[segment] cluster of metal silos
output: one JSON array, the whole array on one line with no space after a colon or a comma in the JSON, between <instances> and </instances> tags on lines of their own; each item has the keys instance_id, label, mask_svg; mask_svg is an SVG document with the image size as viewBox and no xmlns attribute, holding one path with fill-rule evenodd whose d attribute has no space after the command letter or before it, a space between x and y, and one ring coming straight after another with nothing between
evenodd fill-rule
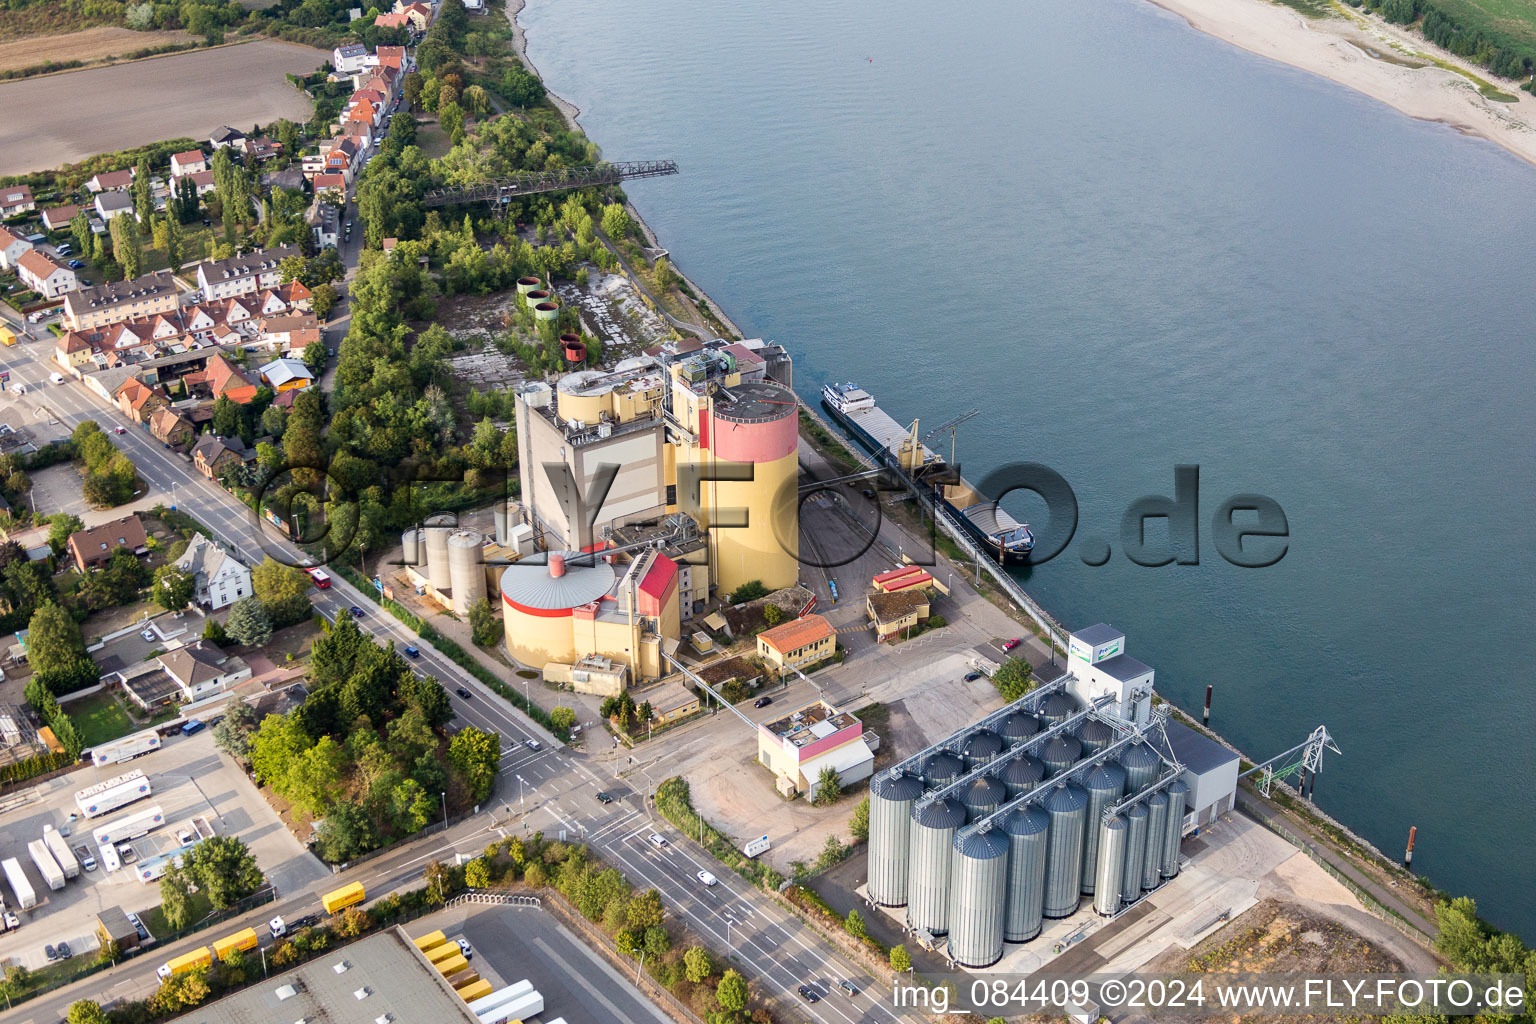
<instances>
[{"instance_id":1,"label":"cluster of metal silos","mask_svg":"<svg viewBox=\"0 0 1536 1024\"><path fill-rule=\"evenodd\" d=\"M1188 788L1182 781L1175 781L1099 824L1094 910L1104 916L1114 916L1123 906L1133 903L1178 873L1178 852Z\"/></svg>"},{"instance_id":2,"label":"cluster of metal silos","mask_svg":"<svg viewBox=\"0 0 1536 1024\"><path fill-rule=\"evenodd\" d=\"M449 594L453 613L465 616L473 604L488 597L483 560L484 537L478 532L458 529L453 515L435 515L427 519L422 528L406 530L402 535L403 563L420 571L434 591ZM497 519L497 529L503 526L504 510Z\"/></svg>"}]
</instances>

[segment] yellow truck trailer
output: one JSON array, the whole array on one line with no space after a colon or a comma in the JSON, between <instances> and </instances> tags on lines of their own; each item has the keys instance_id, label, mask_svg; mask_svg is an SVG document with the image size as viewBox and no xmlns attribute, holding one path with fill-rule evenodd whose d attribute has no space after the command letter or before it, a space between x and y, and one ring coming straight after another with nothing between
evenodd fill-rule
<instances>
[{"instance_id":1,"label":"yellow truck trailer","mask_svg":"<svg viewBox=\"0 0 1536 1024\"><path fill-rule=\"evenodd\" d=\"M210 948L203 947L172 959L158 969L157 974L162 981L172 976L187 972L199 967L211 965L213 958Z\"/></svg>"},{"instance_id":2,"label":"yellow truck trailer","mask_svg":"<svg viewBox=\"0 0 1536 1024\"><path fill-rule=\"evenodd\" d=\"M446 942L446 937L443 932L439 930L412 940L417 949L424 951Z\"/></svg>"},{"instance_id":3,"label":"yellow truck trailer","mask_svg":"<svg viewBox=\"0 0 1536 1024\"><path fill-rule=\"evenodd\" d=\"M484 979L480 979L462 988L456 989L456 993L467 1003L491 994L494 990L494 986L488 981Z\"/></svg>"},{"instance_id":4,"label":"yellow truck trailer","mask_svg":"<svg viewBox=\"0 0 1536 1024\"><path fill-rule=\"evenodd\" d=\"M258 944L258 937L253 928L247 928L239 932L215 942L212 947L214 957L222 961L232 951L248 952L257 948Z\"/></svg>"},{"instance_id":5,"label":"yellow truck trailer","mask_svg":"<svg viewBox=\"0 0 1536 1024\"><path fill-rule=\"evenodd\" d=\"M468 961L461 953L457 953L453 956L434 964L438 972L444 977L449 977L468 967Z\"/></svg>"},{"instance_id":6,"label":"yellow truck trailer","mask_svg":"<svg viewBox=\"0 0 1536 1024\"><path fill-rule=\"evenodd\" d=\"M327 893L322 896L322 904L327 913L334 914L347 907L362 903L365 898L365 891L361 882L355 882L338 889Z\"/></svg>"},{"instance_id":7,"label":"yellow truck trailer","mask_svg":"<svg viewBox=\"0 0 1536 1024\"><path fill-rule=\"evenodd\" d=\"M446 941L436 946L421 952L431 963L436 964L453 956L461 954L461 950L456 943Z\"/></svg>"}]
</instances>

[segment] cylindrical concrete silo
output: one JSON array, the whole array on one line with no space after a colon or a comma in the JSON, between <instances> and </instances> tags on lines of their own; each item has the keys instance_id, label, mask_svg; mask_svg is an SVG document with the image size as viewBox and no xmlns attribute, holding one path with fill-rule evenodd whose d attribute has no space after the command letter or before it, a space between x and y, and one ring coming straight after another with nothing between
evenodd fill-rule
<instances>
[{"instance_id":1,"label":"cylindrical concrete silo","mask_svg":"<svg viewBox=\"0 0 1536 1024\"><path fill-rule=\"evenodd\" d=\"M1008 799L1012 799L1034 789L1044 780L1046 769L1042 762L1035 758L1027 755L1019 755L1009 759L1008 763L999 770L997 777L1006 786Z\"/></svg>"},{"instance_id":2,"label":"cylindrical concrete silo","mask_svg":"<svg viewBox=\"0 0 1536 1024\"><path fill-rule=\"evenodd\" d=\"M968 736L961 745L960 753L968 771L989 763L1004 749L1004 742L998 734L986 729L980 729Z\"/></svg>"},{"instance_id":3,"label":"cylindrical concrete silo","mask_svg":"<svg viewBox=\"0 0 1536 1024\"><path fill-rule=\"evenodd\" d=\"M965 809L958 801L941 798L913 811L910 838L907 915L909 927L923 929L935 935L942 935L948 931L948 908L952 868L951 847L956 830L965 824Z\"/></svg>"},{"instance_id":4,"label":"cylindrical concrete silo","mask_svg":"<svg viewBox=\"0 0 1536 1024\"><path fill-rule=\"evenodd\" d=\"M923 791L922 780L914 774L882 772L872 780L870 790L868 866L868 894L873 901L883 906L901 906L906 905L910 849L911 813L913 804Z\"/></svg>"},{"instance_id":5,"label":"cylindrical concrete silo","mask_svg":"<svg viewBox=\"0 0 1536 1024\"><path fill-rule=\"evenodd\" d=\"M1089 719L1079 727L1076 734L1083 747L1083 755L1088 756L1111 744L1115 738L1115 731L1106 723L1098 719Z\"/></svg>"},{"instance_id":6,"label":"cylindrical concrete silo","mask_svg":"<svg viewBox=\"0 0 1536 1024\"><path fill-rule=\"evenodd\" d=\"M518 279L516 283L516 289L518 294L524 296L533 291L541 289L542 285L542 281L537 277L526 276Z\"/></svg>"},{"instance_id":7,"label":"cylindrical concrete silo","mask_svg":"<svg viewBox=\"0 0 1536 1024\"><path fill-rule=\"evenodd\" d=\"M942 750L929 757L923 768L923 777L929 789L939 788L957 780L964 773L964 764L958 756L946 750Z\"/></svg>"},{"instance_id":8,"label":"cylindrical concrete silo","mask_svg":"<svg viewBox=\"0 0 1536 1024\"><path fill-rule=\"evenodd\" d=\"M552 321L558 319L560 308L559 303L551 299L539 302L533 306L533 314L536 321Z\"/></svg>"},{"instance_id":9,"label":"cylindrical concrete silo","mask_svg":"<svg viewBox=\"0 0 1536 1024\"><path fill-rule=\"evenodd\" d=\"M1087 819L1088 825L1084 839L1084 865L1082 879L1083 895L1093 895L1098 875L1098 844L1103 813L1108 808L1119 802L1124 793L1125 771L1118 765L1111 762L1097 764L1082 781L1088 796Z\"/></svg>"},{"instance_id":10,"label":"cylindrical concrete silo","mask_svg":"<svg viewBox=\"0 0 1536 1024\"><path fill-rule=\"evenodd\" d=\"M540 286L521 293L528 307L531 309L539 303L552 300L552 293L541 285Z\"/></svg>"},{"instance_id":11,"label":"cylindrical concrete silo","mask_svg":"<svg viewBox=\"0 0 1536 1024\"><path fill-rule=\"evenodd\" d=\"M498 545L507 546L510 542L510 532L514 522L514 503L507 500L503 500L495 502L492 509L494 539Z\"/></svg>"},{"instance_id":12,"label":"cylindrical concrete silo","mask_svg":"<svg viewBox=\"0 0 1536 1024\"><path fill-rule=\"evenodd\" d=\"M973 968L989 967L1000 959L1003 951L1006 876L1008 867L1009 842L998 831L989 830L967 835L956 835L953 846L952 888L950 902L948 946L950 958L962 966Z\"/></svg>"},{"instance_id":13,"label":"cylindrical concrete silo","mask_svg":"<svg viewBox=\"0 0 1536 1024\"><path fill-rule=\"evenodd\" d=\"M1166 790L1169 802L1167 823L1161 863L1161 875L1165 879L1176 877L1179 871L1179 851L1189 789L1183 781L1179 780L1172 783Z\"/></svg>"},{"instance_id":14,"label":"cylindrical concrete silo","mask_svg":"<svg viewBox=\"0 0 1536 1024\"><path fill-rule=\"evenodd\" d=\"M1143 804L1137 803L1124 812L1127 823L1126 852L1121 884L1121 898L1124 903L1132 903L1140 897L1142 888L1142 874L1145 864L1149 817L1149 812Z\"/></svg>"},{"instance_id":15,"label":"cylindrical concrete silo","mask_svg":"<svg viewBox=\"0 0 1536 1024\"><path fill-rule=\"evenodd\" d=\"M1047 849L1043 909L1044 918L1066 918L1077 911L1080 903L1083 837L1086 823L1087 794L1080 786L1063 784L1053 789L1043 801L1043 808L1050 818Z\"/></svg>"},{"instance_id":16,"label":"cylindrical concrete silo","mask_svg":"<svg viewBox=\"0 0 1536 1024\"><path fill-rule=\"evenodd\" d=\"M482 554L484 539L480 532L461 530L450 535L447 540L447 548L453 613L467 616L471 606L487 597Z\"/></svg>"},{"instance_id":17,"label":"cylindrical concrete silo","mask_svg":"<svg viewBox=\"0 0 1536 1024\"><path fill-rule=\"evenodd\" d=\"M1077 700L1069 694L1062 691L1058 691L1049 695L1041 704L1038 714L1046 728L1061 724L1065 719L1078 712L1080 708Z\"/></svg>"},{"instance_id":18,"label":"cylindrical concrete silo","mask_svg":"<svg viewBox=\"0 0 1536 1024\"><path fill-rule=\"evenodd\" d=\"M1162 766L1161 760L1154 750L1144 742L1137 742L1122 751L1119 757L1119 762L1125 769L1127 777L1127 793L1136 794L1156 780Z\"/></svg>"},{"instance_id":19,"label":"cylindrical concrete silo","mask_svg":"<svg viewBox=\"0 0 1536 1024\"><path fill-rule=\"evenodd\" d=\"M451 587L451 573L448 555L448 539L455 529L455 518L450 515L436 515L428 518L424 525L426 564L426 576L433 589L441 591Z\"/></svg>"},{"instance_id":20,"label":"cylindrical concrete silo","mask_svg":"<svg viewBox=\"0 0 1536 1024\"><path fill-rule=\"evenodd\" d=\"M997 726L997 732L1009 746L1015 745L1026 740L1040 731L1040 722L1036 716L1022 711L1016 711L1005 717Z\"/></svg>"},{"instance_id":21,"label":"cylindrical concrete silo","mask_svg":"<svg viewBox=\"0 0 1536 1024\"><path fill-rule=\"evenodd\" d=\"M983 776L972 781L960 795L961 802L966 808L968 822L973 822L997 810L1006 800L1008 795L1006 785L994 778Z\"/></svg>"},{"instance_id":22,"label":"cylindrical concrete silo","mask_svg":"<svg viewBox=\"0 0 1536 1024\"><path fill-rule=\"evenodd\" d=\"M1128 822L1122 815L1114 815L1099 826L1098 833L1098 855L1096 869L1094 910L1102 916L1112 916L1118 912L1121 900L1122 873L1125 865L1128 836Z\"/></svg>"},{"instance_id":23,"label":"cylindrical concrete silo","mask_svg":"<svg viewBox=\"0 0 1536 1024\"><path fill-rule=\"evenodd\" d=\"M576 661L574 610L598 600L612 588L616 577L613 568L607 561L572 552L550 552L546 561L524 560L507 566L500 579L505 637L509 653L520 662L536 670L551 662L570 663Z\"/></svg>"},{"instance_id":24,"label":"cylindrical concrete silo","mask_svg":"<svg viewBox=\"0 0 1536 1024\"><path fill-rule=\"evenodd\" d=\"M1042 923L1048 833L1051 819L1037 804L1011 810L1002 821L1001 830L1008 838L1010 850L1008 869L1004 937L1007 942L1026 942L1036 937L1041 931Z\"/></svg>"},{"instance_id":25,"label":"cylindrical concrete silo","mask_svg":"<svg viewBox=\"0 0 1536 1024\"><path fill-rule=\"evenodd\" d=\"M1054 776L1069 768L1080 759L1082 752L1081 743L1074 737L1063 735L1057 735L1048 740L1036 753L1047 768L1049 776Z\"/></svg>"},{"instance_id":26,"label":"cylindrical concrete silo","mask_svg":"<svg viewBox=\"0 0 1536 1024\"><path fill-rule=\"evenodd\" d=\"M405 565L419 570L422 566L424 554L422 542L422 532L418 529L413 528L402 532L403 561Z\"/></svg>"},{"instance_id":27,"label":"cylindrical concrete silo","mask_svg":"<svg viewBox=\"0 0 1536 1024\"><path fill-rule=\"evenodd\" d=\"M1144 891L1154 889L1161 883L1161 868L1166 837L1169 803L1166 791L1160 791L1148 799L1148 833L1139 883Z\"/></svg>"}]
</instances>

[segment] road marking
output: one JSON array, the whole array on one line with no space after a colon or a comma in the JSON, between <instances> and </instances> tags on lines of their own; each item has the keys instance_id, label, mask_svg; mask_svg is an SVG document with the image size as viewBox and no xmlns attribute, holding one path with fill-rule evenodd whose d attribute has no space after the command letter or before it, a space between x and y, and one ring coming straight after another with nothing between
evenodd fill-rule
<instances>
[{"instance_id":1,"label":"road marking","mask_svg":"<svg viewBox=\"0 0 1536 1024\"><path fill-rule=\"evenodd\" d=\"M636 992L640 1000L662 1024L672 1024L671 1020L660 1011L649 998L638 992L628 979L620 975L608 962L597 956L584 944L575 941L576 948L613 980ZM549 958L560 964L573 978L582 978L585 972L579 970L551 947L541 937L534 939L533 944ZM625 1019L624 1013L595 987L589 984L584 990L601 1003L612 1016L612 1020L621 1021Z\"/></svg>"}]
</instances>

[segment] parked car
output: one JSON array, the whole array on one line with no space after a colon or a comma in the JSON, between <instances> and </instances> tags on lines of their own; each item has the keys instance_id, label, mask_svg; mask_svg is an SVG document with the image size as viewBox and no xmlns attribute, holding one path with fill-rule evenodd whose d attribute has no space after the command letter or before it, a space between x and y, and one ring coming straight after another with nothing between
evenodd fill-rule
<instances>
[{"instance_id":1,"label":"parked car","mask_svg":"<svg viewBox=\"0 0 1536 1024\"><path fill-rule=\"evenodd\" d=\"M45 956L48 962L56 962L59 958L59 954L53 945L47 944L45 947Z\"/></svg>"},{"instance_id":2,"label":"parked car","mask_svg":"<svg viewBox=\"0 0 1536 1024\"><path fill-rule=\"evenodd\" d=\"M194 718L189 720L181 726L181 733L185 736L190 736L200 731L206 727L206 723L198 719Z\"/></svg>"},{"instance_id":3,"label":"parked car","mask_svg":"<svg viewBox=\"0 0 1536 1024\"><path fill-rule=\"evenodd\" d=\"M83 268L85 264L80 259L71 259L67 264L70 269L78 269Z\"/></svg>"},{"instance_id":4,"label":"parked car","mask_svg":"<svg viewBox=\"0 0 1536 1024\"><path fill-rule=\"evenodd\" d=\"M700 870L696 875L697 879L703 884L708 887L716 885L718 880L713 874L704 870Z\"/></svg>"},{"instance_id":5,"label":"parked car","mask_svg":"<svg viewBox=\"0 0 1536 1024\"><path fill-rule=\"evenodd\" d=\"M408 645L404 647L403 652L407 657L414 658L419 658L420 654L419 649L413 646Z\"/></svg>"},{"instance_id":6,"label":"parked car","mask_svg":"<svg viewBox=\"0 0 1536 1024\"><path fill-rule=\"evenodd\" d=\"M968 682L972 682L977 680L981 677L981 673L973 671L965 674L964 681Z\"/></svg>"},{"instance_id":7,"label":"parked car","mask_svg":"<svg viewBox=\"0 0 1536 1024\"><path fill-rule=\"evenodd\" d=\"M473 696L470 691L463 687L458 687L455 692L460 697L464 699L469 699Z\"/></svg>"},{"instance_id":8,"label":"parked car","mask_svg":"<svg viewBox=\"0 0 1536 1024\"><path fill-rule=\"evenodd\" d=\"M754 708L761 708L771 705L773 701L772 697L764 696L754 701Z\"/></svg>"},{"instance_id":9,"label":"parked car","mask_svg":"<svg viewBox=\"0 0 1536 1024\"><path fill-rule=\"evenodd\" d=\"M542 749L542 744L536 739L529 738L524 741L524 745L530 750L537 751Z\"/></svg>"},{"instance_id":10,"label":"parked car","mask_svg":"<svg viewBox=\"0 0 1536 1024\"><path fill-rule=\"evenodd\" d=\"M658 849L665 849L668 845L667 841L661 834L653 833L648 836L647 841L654 847Z\"/></svg>"},{"instance_id":11,"label":"parked car","mask_svg":"<svg viewBox=\"0 0 1536 1024\"><path fill-rule=\"evenodd\" d=\"M473 951L469 942L462 938L456 940L463 956L468 960L473 958Z\"/></svg>"},{"instance_id":12,"label":"parked car","mask_svg":"<svg viewBox=\"0 0 1536 1024\"><path fill-rule=\"evenodd\" d=\"M1009 652L1019 646L1022 641L1020 638L1013 638L1003 643L1002 648L1005 652Z\"/></svg>"},{"instance_id":13,"label":"parked car","mask_svg":"<svg viewBox=\"0 0 1536 1024\"><path fill-rule=\"evenodd\" d=\"M140 919L136 913L130 912L125 915L135 928L140 940L143 941L150 939L150 935L147 929L142 923Z\"/></svg>"},{"instance_id":14,"label":"parked car","mask_svg":"<svg viewBox=\"0 0 1536 1024\"><path fill-rule=\"evenodd\" d=\"M68 959L72 957L73 953L66 941L61 941L58 945L57 950L58 954L61 959Z\"/></svg>"},{"instance_id":15,"label":"parked car","mask_svg":"<svg viewBox=\"0 0 1536 1024\"><path fill-rule=\"evenodd\" d=\"M140 634L145 641L153 643L157 638L155 633L148 629L144 629Z\"/></svg>"}]
</instances>

